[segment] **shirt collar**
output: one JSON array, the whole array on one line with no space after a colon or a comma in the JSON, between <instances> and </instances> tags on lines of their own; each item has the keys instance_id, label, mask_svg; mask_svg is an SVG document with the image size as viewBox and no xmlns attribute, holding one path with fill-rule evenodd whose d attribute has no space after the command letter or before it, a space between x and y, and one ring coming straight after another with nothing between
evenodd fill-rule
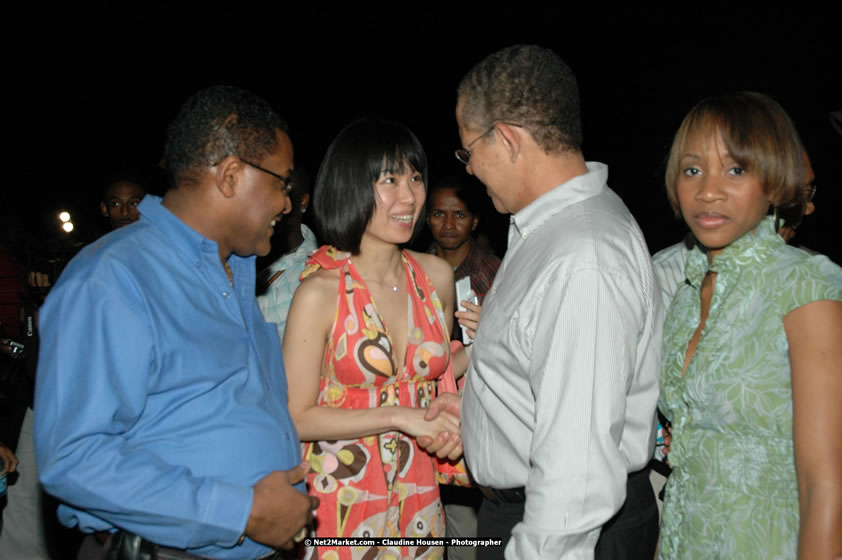
<instances>
[{"instance_id":1,"label":"shirt collar","mask_svg":"<svg viewBox=\"0 0 842 560\"><path fill-rule=\"evenodd\" d=\"M519 234L523 237L527 237L531 232L539 228L544 222L568 207L584 200L601 194L606 188L608 173L608 167L604 164L597 162L587 162L588 173L577 176L545 193L527 206L511 216L511 223Z\"/></svg>"},{"instance_id":2,"label":"shirt collar","mask_svg":"<svg viewBox=\"0 0 842 560\"><path fill-rule=\"evenodd\" d=\"M269 266L269 269L275 272L279 270L285 270L289 268L293 265L300 262L306 262L307 259L318 247L317 241L312 231L305 225L301 224L300 228L303 239L302 243L293 251L282 256Z\"/></svg>"},{"instance_id":3,"label":"shirt collar","mask_svg":"<svg viewBox=\"0 0 842 560\"><path fill-rule=\"evenodd\" d=\"M760 263L766 260L773 250L786 242L776 233L773 216L769 216L764 219L752 230L746 233L723 249L720 253L713 258L713 262L709 264L706 253L697 246L688 256L686 266L686 276L693 286L700 286L701 282L708 270L718 273L726 273L736 271L748 264L755 263Z\"/></svg>"},{"instance_id":4,"label":"shirt collar","mask_svg":"<svg viewBox=\"0 0 842 560\"><path fill-rule=\"evenodd\" d=\"M143 222L147 222L159 230L172 248L184 255L188 262L195 263L198 268L208 259L219 264L219 252L218 245L215 241L206 238L185 223L162 204L162 198L152 195L146 195L137 207ZM246 257L240 257L232 253L227 261L235 280L235 285L255 282L254 256Z\"/></svg>"}]
</instances>

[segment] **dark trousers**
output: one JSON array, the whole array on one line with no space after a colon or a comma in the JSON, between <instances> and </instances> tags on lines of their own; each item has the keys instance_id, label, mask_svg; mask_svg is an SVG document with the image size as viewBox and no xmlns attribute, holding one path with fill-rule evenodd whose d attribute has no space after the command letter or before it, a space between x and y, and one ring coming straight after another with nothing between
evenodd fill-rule
<instances>
[{"instance_id":1,"label":"dark trousers","mask_svg":"<svg viewBox=\"0 0 842 560\"><path fill-rule=\"evenodd\" d=\"M649 469L646 468L629 476L627 483L627 497L623 506L603 527L595 549L595 560L652 560L656 548L659 529L657 504L649 479ZM524 519L524 503L495 502L484 497L478 515L478 538L503 538L503 545L499 547L478 547L477 552L477 560L503 560L504 551L515 525Z\"/></svg>"}]
</instances>

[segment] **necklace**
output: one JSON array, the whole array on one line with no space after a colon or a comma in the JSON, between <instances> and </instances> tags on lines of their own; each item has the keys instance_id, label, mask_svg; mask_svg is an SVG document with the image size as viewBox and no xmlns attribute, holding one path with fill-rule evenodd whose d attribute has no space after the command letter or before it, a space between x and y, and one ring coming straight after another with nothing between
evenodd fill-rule
<instances>
[{"instance_id":1,"label":"necklace","mask_svg":"<svg viewBox=\"0 0 842 560\"><path fill-rule=\"evenodd\" d=\"M398 283L395 283L391 288L391 290L395 293L397 293L399 288ZM353 264L353 261L350 259L349 258L349 262Z\"/></svg>"}]
</instances>

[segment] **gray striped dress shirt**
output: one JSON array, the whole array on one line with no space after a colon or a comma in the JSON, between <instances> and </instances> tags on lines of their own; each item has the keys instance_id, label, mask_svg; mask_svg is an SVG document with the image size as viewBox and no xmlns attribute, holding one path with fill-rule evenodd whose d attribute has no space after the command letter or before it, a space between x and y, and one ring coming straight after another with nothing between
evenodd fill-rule
<instances>
[{"instance_id":1,"label":"gray striped dress shirt","mask_svg":"<svg viewBox=\"0 0 842 560\"><path fill-rule=\"evenodd\" d=\"M621 199L607 187L607 166L588 162L589 172L553 189L511 217L509 247L484 305L462 404L462 432L468 465L479 484L496 488L526 487L525 516L515 528L505 553L508 559L591 558L600 528L624 503L627 473L641 469L652 458L664 311L647 247L639 227Z\"/></svg>"}]
</instances>

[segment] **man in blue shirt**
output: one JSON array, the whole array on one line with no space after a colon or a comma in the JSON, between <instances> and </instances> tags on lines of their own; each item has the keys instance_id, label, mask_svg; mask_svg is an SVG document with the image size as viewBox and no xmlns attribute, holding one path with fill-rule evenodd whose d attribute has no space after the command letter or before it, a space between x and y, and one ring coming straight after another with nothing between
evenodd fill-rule
<instances>
[{"instance_id":1,"label":"man in blue shirt","mask_svg":"<svg viewBox=\"0 0 842 560\"><path fill-rule=\"evenodd\" d=\"M298 437L288 413L285 375L276 328L263 320L255 300L255 255L268 254L273 227L291 208L288 195L294 155L285 124L263 100L234 87L212 87L195 94L184 106L170 127L164 158L172 186L163 199L147 196L139 206L141 220L106 236L84 249L68 266L41 311L42 333L36 391L35 442L41 481L48 492L66 502L58 511L61 522L86 532L119 530L113 541L142 537L146 546L156 545L200 556L219 558L259 558L273 555L273 549L290 546L295 535L310 522L315 500L302 493L307 464L300 464Z\"/></svg>"}]
</instances>

